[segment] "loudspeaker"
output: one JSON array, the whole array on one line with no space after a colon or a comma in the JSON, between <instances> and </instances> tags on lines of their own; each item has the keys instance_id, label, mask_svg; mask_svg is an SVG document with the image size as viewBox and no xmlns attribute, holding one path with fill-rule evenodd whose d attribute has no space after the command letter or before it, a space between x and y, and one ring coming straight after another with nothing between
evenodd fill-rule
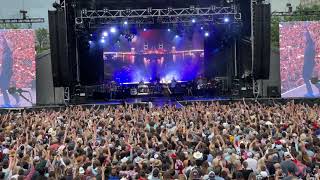
<instances>
[{"instance_id":1,"label":"loudspeaker","mask_svg":"<svg viewBox=\"0 0 320 180\"><path fill-rule=\"evenodd\" d=\"M263 79L269 79L270 69L270 59L271 39L270 40L271 33L271 8L270 4L256 4L253 6L254 10L254 24L253 28L254 40L254 48L253 75L256 80Z\"/></svg>"},{"instance_id":2,"label":"loudspeaker","mask_svg":"<svg viewBox=\"0 0 320 180\"><path fill-rule=\"evenodd\" d=\"M64 10L59 9L55 11L48 11L49 22L49 26L51 53L51 59L53 79L53 83L55 87L69 87L75 84L77 80L77 76L76 72L77 70L77 66L75 52L76 52L75 47L75 43L74 30L73 25L67 22L66 15Z\"/></svg>"},{"instance_id":3,"label":"loudspeaker","mask_svg":"<svg viewBox=\"0 0 320 180\"><path fill-rule=\"evenodd\" d=\"M280 93L279 92L278 87L274 86L268 86L267 89L267 95L268 97L272 97L275 98L280 97Z\"/></svg>"},{"instance_id":4,"label":"loudspeaker","mask_svg":"<svg viewBox=\"0 0 320 180\"><path fill-rule=\"evenodd\" d=\"M54 86L57 87L61 86L61 78L60 67L58 59L60 58L59 45L59 37L58 39L59 34L57 26L58 20L58 12L56 11L49 11L48 14L49 24L50 42L51 63L52 68L53 82Z\"/></svg>"}]
</instances>

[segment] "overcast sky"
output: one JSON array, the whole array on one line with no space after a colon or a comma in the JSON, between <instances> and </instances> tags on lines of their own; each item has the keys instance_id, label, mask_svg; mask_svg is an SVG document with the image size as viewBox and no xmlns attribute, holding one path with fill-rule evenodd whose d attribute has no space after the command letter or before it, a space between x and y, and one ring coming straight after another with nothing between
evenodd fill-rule
<instances>
[{"instance_id":1,"label":"overcast sky","mask_svg":"<svg viewBox=\"0 0 320 180\"><path fill-rule=\"evenodd\" d=\"M47 16L48 9L52 9L52 3L56 0L0 0L1 1L0 12L0 18L18 18L19 16L19 9L23 8L29 11L28 15L31 17L41 17L46 18L46 24L43 26L47 26ZM291 2L294 7L298 6L300 1L301 0L270 0L270 1L272 5L272 11L285 11L286 9L286 3Z\"/></svg>"}]
</instances>

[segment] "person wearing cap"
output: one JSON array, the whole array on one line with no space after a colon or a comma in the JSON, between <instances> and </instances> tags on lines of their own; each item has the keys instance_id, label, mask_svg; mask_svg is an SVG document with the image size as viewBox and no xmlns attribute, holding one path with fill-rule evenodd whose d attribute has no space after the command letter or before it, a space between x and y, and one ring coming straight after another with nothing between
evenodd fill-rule
<instances>
[{"instance_id":1,"label":"person wearing cap","mask_svg":"<svg viewBox=\"0 0 320 180\"><path fill-rule=\"evenodd\" d=\"M296 165L292 160L292 157L290 153L289 152L285 152L284 155L284 161L281 162L280 165L283 172L287 177L289 172L288 171L289 167L293 172L294 170L294 173L298 172L298 169Z\"/></svg>"}]
</instances>

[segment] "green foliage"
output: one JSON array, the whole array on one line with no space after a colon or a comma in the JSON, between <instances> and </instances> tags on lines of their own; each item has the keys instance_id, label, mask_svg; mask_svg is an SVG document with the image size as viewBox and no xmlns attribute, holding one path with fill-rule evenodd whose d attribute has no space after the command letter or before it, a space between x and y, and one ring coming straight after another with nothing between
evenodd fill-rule
<instances>
[{"instance_id":1,"label":"green foliage","mask_svg":"<svg viewBox=\"0 0 320 180\"><path fill-rule=\"evenodd\" d=\"M37 40L36 49L37 53L41 53L42 51L47 50L50 48L49 45L49 34L47 29L45 28L40 28L36 30L36 36Z\"/></svg>"},{"instance_id":2,"label":"green foliage","mask_svg":"<svg viewBox=\"0 0 320 180\"><path fill-rule=\"evenodd\" d=\"M279 23L281 22L300 21L316 21L320 20L320 6L318 5L314 5L316 6L309 7L305 7L299 6L295 12L293 12L292 16L286 16L282 17L278 16L273 16L271 20L271 45L272 49L279 49Z\"/></svg>"},{"instance_id":3,"label":"green foliage","mask_svg":"<svg viewBox=\"0 0 320 180\"><path fill-rule=\"evenodd\" d=\"M8 24L0 24L0 29L20 29L21 28L21 24L10 23Z\"/></svg>"},{"instance_id":4,"label":"green foliage","mask_svg":"<svg viewBox=\"0 0 320 180\"><path fill-rule=\"evenodd\" d=\"M45 28L40 28L35 30L36 36L36 51L37 53L41 53L41 52L49 49L50 48L49 44L49 34L47 29ZM9 24L0 24L0 29L24 29L22 28L31 29L32 27L32 25L30 24L24 24L26 25L18 24L11 23Z\"/></svg>"}]
</instances>

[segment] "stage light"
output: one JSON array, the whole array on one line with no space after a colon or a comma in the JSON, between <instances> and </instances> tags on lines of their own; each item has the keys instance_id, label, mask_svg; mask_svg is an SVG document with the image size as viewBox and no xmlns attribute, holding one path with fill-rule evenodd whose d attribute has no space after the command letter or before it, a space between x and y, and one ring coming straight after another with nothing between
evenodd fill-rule
<instances>
[{"instance_id":1,"label":"stage light","mask_svg":"<svg viewBox=\"0 0 320 180\"><path fill-rule=\"evenodd\" d=\"M172 29L168 28L167 31L170 32L171 30Z\"/></svg>"},{"instance_id":2,"label":"stage light","mask_svg":"<svg viewBox=\"0 0 320 180\"><path fill-rule=\"evenodd\" d=\"M103 32L103 37L107 37L108 36L108 32L104 31L106 32Z\"/></svg>"},{"instance_id":3,"label":"stage light","mask_svg":"<svg viewBox=\"0 0 320 180\"><path fill-rule=\"evenodd\" d=\"M94 35L90 34L90 38L91 37Z\"/></svg>"},{"instance_id":4,"label":"stage light","mask_svg":"<svg viewBox=\"0 0 320 180\"><path fill-rule=\"evenodd\" d=\"M205 37L209 37L210 36L209 32L205 32L204 36L205 34Z\"/></svg>"},{"instance_id":5,"label":"stage light","mask_svg":"<svg viewBox=\"0 0 320 180\"><path fill-rule=\"evenodd\" d=\"M110 30L111 33L116 33L116 31L117 31L115 27L111 27Z\"/></svg>"},{"instance_id":6,"label":"stage light","mask_svg":"<svg viewBox=\"0 0 320 180\"><path fill-rule=\"evenodd\" d=\"M225 17L224 20L225 23L227 23L231 20L227 17Z\"/></svg>"},{"instance_id":7,"label":"stage light","mask_svg":"<svg viewBox=\"0 0 320 180\"><path fill-rule=\"evenodd\" d=\"M124 25L128 25L128 21L124 21Z\"/></svg>"},{"instance_id":8,"label":"stage light","mask_svg":"<svg viewBox=\"0 0 320 180\"><path fill-rule=\"evenodd\" d=\"M91 42L93 41L89 40L89 44L93 43Z\"/></svg>"},{"instance_id":9,"label":"stage light","mask_svg":"<svg viewBox=\"0 0 320 180\"><path fill-rule=\"evenodd\" d=\"M146 32L147 30L148 29L144 28L143 31Z\"/></svg>"},{"instance_id":10,"label":"stage light","mask_svg":"<svg viewBox=\"0 0 320 180\"><path fill-rule=\"evenodd\" d=\"M201 27L201 31L202 30L205 28Z\"/></svg>"},{"instance_id":11,"label":"stage light","mask_svg":"<svg viewBox=\"0 0 320 180\"><path fill-rule=\"evenodd\" d=\"M192 23L196 23L196 19L192 19Z\"/></svg>"},{"instance_id":12,"label":"stage light","mask_svg":"<svg viewBox=\"0 0 320 180\"><path fill-rule=\"evenodd\" d=\"M105 39L101 39L100 41L101 43L105 43Z\"/></svg>"},{"instance_id":13,"label":"stage light","mask_svg":"<svg viewBox=\"0 0 320 180\"><path fill-rule=\"evenodd\" d=\"M175 38L178 38L179 36L180 35L175 35Z\"/></svg>"},{"instance_id":14,"label":"stage light","mask_svg":"<svg viewBox=\"0 0 320 180\"><path fill-rule=\"evenodd\" d=\"M193 5L192 5L189 7L190 11L194 12L196 9L197 8Z\"/></svg>"}]
</instances>

